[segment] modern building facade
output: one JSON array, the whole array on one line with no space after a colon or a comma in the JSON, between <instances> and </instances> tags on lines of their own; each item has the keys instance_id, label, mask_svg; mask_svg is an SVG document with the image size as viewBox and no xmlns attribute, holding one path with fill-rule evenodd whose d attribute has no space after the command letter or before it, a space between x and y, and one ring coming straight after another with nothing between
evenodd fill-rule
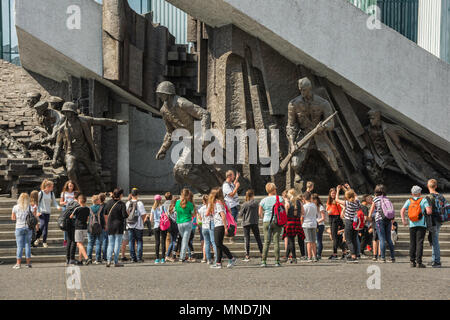
<instances>
[{"instance_id":1,"label":"modern building facade","mask_svg":"<svg viewBox=\"0 0 450 320\"><path fill-rule=\"evenodd\" d=\"M450 64L450 0L351 0L347 0L368 14L377 14L381 22L400 33L426 50ZM378 12L375 12L375 7Z\"/></svg>"},{"instance_id":2,"label":"modern building facade","mask_svg":"<svg viewBox=\"0 0 450 320\"><path fill-rule=\"evenodd\" d=\"M187 14L172 5L164 0L128 0L130 7L138 13L143 14L153 11L153 21L167 27L170 33L175 36L176 44L186 44L187 20ZM19 65L20 61L18 49L18 43L15 26L14 15L14 6L15 0L1 0L0 9L0 59ZM100 3L104 0L95 0L96 2Z\"/></svg>"}]
</instances>

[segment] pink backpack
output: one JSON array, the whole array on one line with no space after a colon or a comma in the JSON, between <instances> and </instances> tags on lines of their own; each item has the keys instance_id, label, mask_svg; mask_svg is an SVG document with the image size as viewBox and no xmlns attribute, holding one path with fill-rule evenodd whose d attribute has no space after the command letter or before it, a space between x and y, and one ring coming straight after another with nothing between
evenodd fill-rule
<instances>
[{"instance_id":1,"label":"pink backpack","mask_svg":"<svg viewBox=\"0 0 450 320\"><path fill-rule=\"evenodd\" d=\"M226 213L226 217L227 225L226 227L228 231L228 236L235 236L236 234L237 229L237 225L228 207L225 203L222 203L225 208Z\"/></svg>"},{"instance_id":2,"label":"pink backpack","mask_svg":"<svg viewBox=\"0 0 450 320\"><path fill-rule=\"evenodd\" d=\"M171 224L171 222L166 212L165 211L164 206L162 207L163 213L161 214L160 221L160 229L163 231L165 231L169 229Z\"/></svg>"},{"instance_id":3,"label":"pink backpack","mask_svg":"<svg viewBox=\"0 0 450 320\"><path fill-rule=\"evenodd\" d=\"M272 210L272 214L271 223L275 217L275 224L281 227L285 225L287 222L287 215L285 207L279 200L279 196L277 194L276 198L276 202L273 207Z\"/></svg>"},{"instance_id":4,"label":"pink backpack","mask_svg":"<svg viewBox=\"0 0 450 320\"><path fill-rule=\"evenodd\" d=\"M384 196L380 196L381 215L385 218L389 220L393 220L395 217L395 211L394 207L392 203L388 198Z\"/></svg>"}]
</instances>

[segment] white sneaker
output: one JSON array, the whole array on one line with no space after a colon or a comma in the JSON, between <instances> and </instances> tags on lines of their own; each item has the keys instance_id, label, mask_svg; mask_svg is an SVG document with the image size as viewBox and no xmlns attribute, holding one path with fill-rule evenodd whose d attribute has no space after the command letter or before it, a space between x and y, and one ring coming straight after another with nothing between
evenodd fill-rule
<instances>
[{"instance_id":1,"label":"white sneaker","mask_svg":"<svg viewBox=\"0 0 450 320\"><path fill-rule=\"evenodd\" d=\"M21 267L21 265L19 264L15 264L13 267L13 269L20 269Z\"/></svg>"},{"instance_id":2,"label":"white sneaker","mask_svg":"<svg viewBox=\"0 0 450 320\"><path fill-rule=\"evenodd\" d=\"M45 242L44 241L43 246L44 248L48 248L48 244Z\"/></svg>"},{"instance_id":3,"label":"white sneaker","mask_svg":"<svg viewBox=\"0 0 450 320\"><path fill-rule=\"evenodd\" d=\"M38 240L35 240L34 245L37 246L40 244L40 239L36 239Z\"/></svg>"}]
</instances>

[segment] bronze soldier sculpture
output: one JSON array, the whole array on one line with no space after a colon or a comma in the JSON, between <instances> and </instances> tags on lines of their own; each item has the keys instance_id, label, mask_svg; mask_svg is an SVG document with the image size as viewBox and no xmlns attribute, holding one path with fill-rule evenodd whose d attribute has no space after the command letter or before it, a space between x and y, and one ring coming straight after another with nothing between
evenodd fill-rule
<instances>
[{"instance_id":1,"label":"bronze soldier sculpture","mask_svg":"<svg viewBox=\"0 0 450 320\"><path fill-rule=\"evenodd\" d=\"M163 105L160 111L164 120L166 128L166 133L161 147L156 156L157 161L165 158L167 150L172 146L172 133L177 129L184 129L188 130L192 137L194 134L194 121L201 121L202 133L206 130L210 128L210 113L206 110L184 98L176 95L175 88L173 84L167 80L158 85L156 92L158 96L162 101ZM177 161L173 169L175 178L179 184L188 184L194 187L203 193L208 192L211 188L222 184L222 178L216 168L211 165L201 164L192 164L193 162L188 160L194 153L184 150L182 155Z\"/></svg>"},{"instance_id":2,"label":"bronze soldier sculpture","mask_svg":"<svg viewBox=\"0 0 450 320\"><path fill-rule=\"evenodd\" d=\"M34 147L40 144L45 144L49 142L53 142L56 138L57 128L64 122L64 117L62 113L49 107L49 102L41 101L34 106L37 117L37 121L39 125L33 129L33 133L37 134L41 132L44 136L44 138L37 142L33 142L29 147Z\"/></svg>"},{"instance_id":3,"label":"bronze soldier sculpture","mask_svg":"<svg viewBox=\"0 0 450 320\"><path fill-rule=\"evenodd\" d=\"M369 137L368 148L364 150L365 166L374 183L383 183L383 178L382 173L385 168L395 172L407 175L417 183L426 186L429 178L425 171L435 170L450 173L450 166L442 161L423 143L417 138L400 126L388 123L381 120L381 112L372 110L367 113L371 124L366 129ZM403 146L401 140L405 141L411 146L415 147L421 151L418 162L411 161ZM445 177L441 177L441 183L444 188L450 187L450 183ZM435 172L429 172L429 174L435 176Z\"/></svg>"},{"instance_id":4,"label":"bronze soldier sculpture","mask_svg":"<svg viewBox=\"0 0 450 320\"><path fill-rule=\"evenodd\" d=\"M76 105L71 102L66 102L61 111L65 117L64 122L57 128L57 136L55 152L52 163L53 167L57 167L57 160L64 147L65 154L64 156L67 173L69 179L75 182L79 182L76 171L80 163L85 166L94 179L98 190L106 190L97 169L97 164L100 157L94 144L91 131L91 126L96 125L108 126L115 125L122 125L127 124L127 121L121 120L101 118L96 118L78 115Z\"/></svg>"},{"instance_id":5,"label":"bronze soldier sculpture","mask_svg":"<svg viewBox=\"0 0 450 320\"><path fill-rule=\"evenodd\" d=\"M303 78L298 81L298 84L301 95L290 101L288 108L287 138L289 142L289 152L294 152L296 148L295 144L316 127L319 123L333 114L332 108L329 102L319 96L314 94L311 82L308 78ZM291 163L291 167L295 174L294 183L300 183L302 179L300 173L303 164L312 149L316 149L338 178L344 181L338 166L338 152L327 135L327 131L331 131L334 127L334 120L330 120L326 125L319 127L315 136L299 149L292 158Z\"/></svg>"}]
</instances>

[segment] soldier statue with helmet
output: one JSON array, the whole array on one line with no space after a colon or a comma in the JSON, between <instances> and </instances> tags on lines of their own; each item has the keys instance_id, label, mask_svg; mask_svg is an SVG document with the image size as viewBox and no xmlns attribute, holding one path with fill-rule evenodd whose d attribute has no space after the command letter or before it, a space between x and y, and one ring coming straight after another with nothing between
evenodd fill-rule
<instances>
[{"instance_id":1,"label":"soldier statue with helmet","mask_svg":"<svg viewBox=\"0 0 450 320\"><path fill-rule=\"evenodd\" d=\"M71 102L65 102L61 111L65 117L63 122L57 129L56 147L52 163L53 167L57 167L58 158L64 149L64 159L68 178L74 182L79 183L77 172L78 166L81 162L94 178L96 184L97 190L104 191L105 187L97 169L97 164L100 159L100 156L94 144L91 129L93 125L109 126L116 125L125 125L128 121L103 118L97 118L79 115L75 104Z\"/></svg>"}]
</instances>

